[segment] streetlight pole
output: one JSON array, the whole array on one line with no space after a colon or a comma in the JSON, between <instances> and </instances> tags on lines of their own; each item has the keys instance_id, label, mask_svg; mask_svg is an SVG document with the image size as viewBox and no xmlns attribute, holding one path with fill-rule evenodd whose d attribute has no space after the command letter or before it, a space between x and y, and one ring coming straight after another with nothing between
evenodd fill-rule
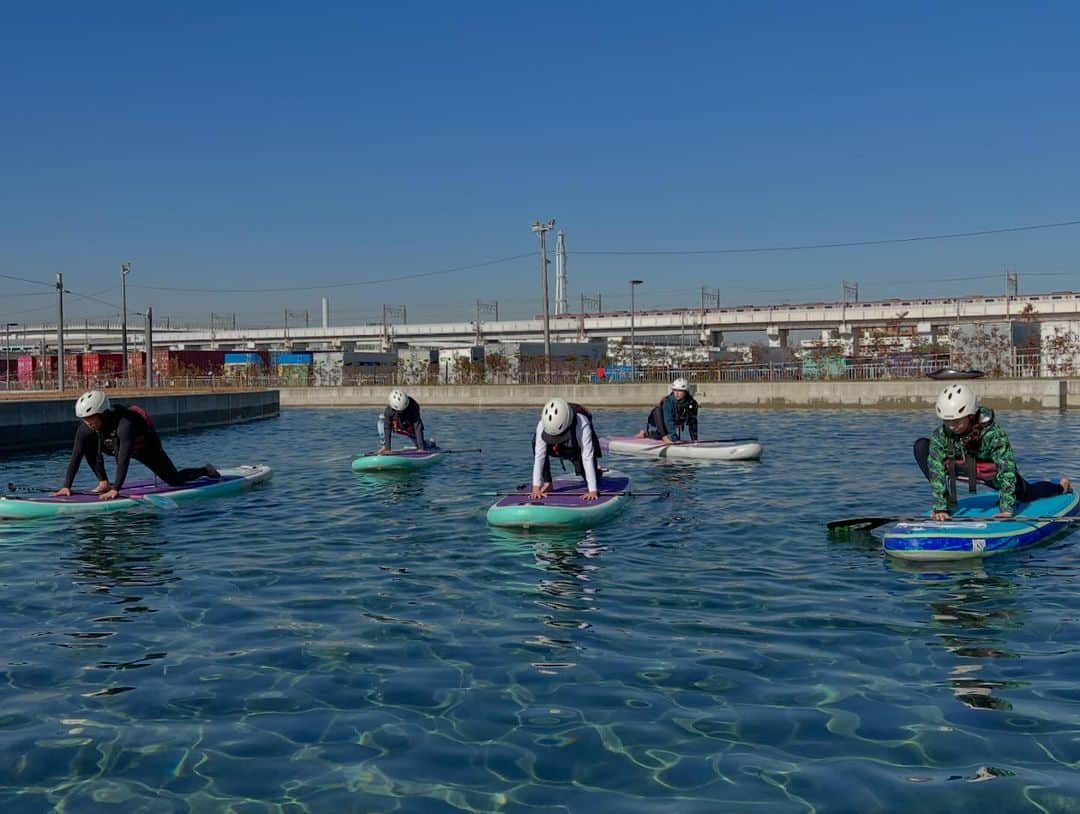
<instances>
[{"instance_id":1,"label":"streetlight pole","mask_svg":"<svg viewBox=\"0 0 1080 814\"><path fill-rule=\"evenodd\" d=\"M126 276L131 272L131 262L122 263L121 283L122 329L122 376L126 383L128 372L128 351L127 328L126 293Z\"/></svg>"},{"instance_id":2,"label":"streetlight pole","mask_svg":"<svg viewBox=\"0 0 1080 814\"><path fill-rule=\"evenodd\" d=\"M636 350L635 327L635 290L636 286L642 284L643 280L633 279L629 281L631 290L630 328L631 334L631 377L632 381L636 381Z\"/></svg>"},{"instance_id":3,"label":"streetlight pole","mask_svg":"<svg viewBox=\"0 0 1080 814\"><path fill-rule=\"evenodd\" d=\"M546 224L539 221L534 222L531 229L540 236L541 269L543 304L543 322L545 369L546 382L550 384L551 378L550 333L549 310L548 276L547 271L548 262L546 254L546 233L555 226L555 220L551 219Z\"/></svg>"},{"instance_id":4,"label":"streetlight pole","mask_svg":"<svg viewBox=\"0 0 1080 814\"><path fill-rule=\"evenodd\" d=\"M144 318L144 343L146 351L146 386L148 389L153 387L153 319L152 307L147 306Z\"/></svg>"},{"instance_id":5,"label":"streetlight pole","mask_svg":"<svg viewBox=\"0 0 1080 814\"><path fill-rule=\"evenodd\" d=\"M56 272L57 314L57 332L58 390L62 392L65 388L64 374L65 362L64 327L63 296L64 292L62 274Z\"/></svg>"}]
</instances>

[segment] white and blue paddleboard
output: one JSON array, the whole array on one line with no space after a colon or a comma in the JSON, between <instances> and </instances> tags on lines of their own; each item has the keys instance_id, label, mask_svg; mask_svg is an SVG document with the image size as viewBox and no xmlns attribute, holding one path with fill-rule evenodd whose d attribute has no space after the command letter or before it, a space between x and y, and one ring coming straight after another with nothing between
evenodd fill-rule
<instances>
[{"instance_id":1,"label":"white and blue paddleboard","mask_svg":"<svg viewBox=\"0 0 1080 814\"><path fill-rule=\"evenodd\" d=\"M896 523L884 528L881 535L885 552L898 559L928 561L982 558L1030 547L1072 527L1072 523L1056 522L1052 519L1028 520L1013 518L1001 519L993 517L999 510L997 492L990 492L961 499L952 519L943 521L912 521ZM1080 498L1075 491L1033 501L1017 503L1015 513L1018 517L1065 518L1080 514Z\"/></svg>"},{"instance_id":2,"label":"white and blue paddleboard","mask_svg":"<svg viewBox=\"0 0 1080 814\"><path fill-rule=\"evenodd\" d=\"M115 500L101 501L99 495L88 492L77 492L65 497L55 497L48 494L0 497L0 520L22 520L116 512L165 504L179 503L202 498L235 494L269 478L273 472L266 464L220 469L221 477L216 479L204 476L179 486L170 486L154 478L126 482Z\"/></svg>"}]
</instances>

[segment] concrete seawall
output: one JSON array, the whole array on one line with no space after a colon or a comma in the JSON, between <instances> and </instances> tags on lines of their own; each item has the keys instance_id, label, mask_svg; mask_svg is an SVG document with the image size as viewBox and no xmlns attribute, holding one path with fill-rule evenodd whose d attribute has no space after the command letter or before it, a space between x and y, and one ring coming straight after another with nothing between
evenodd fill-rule
<instances>
[{"instance_id":1,"label":"concrete seawall","mask_svg":"<svg viewBox=\"0 0 1080 814\"><path fill-rule=\"evenodd\" d=\"M932 404L946 383L925 379L864 382L835 381L727 383L702 383L695 386L695 396L703 406L734 408L844 408L925 409ZM593 407L625 407L653 405L667 391L664 384L590 384L557 386L531 385L497 385L419 386L406 388L423 406L536 407L555 395ZM1080 405L1080 379L996 379L969 381L986 405L996 409L1067 409L1069 404ZM385 406L390 386L358 386L354 387L282 388L281 404L282 408Z\"/></svg>"},{"instance_id":2,"label":"concrete seawall","mask_svg":"<svg viewBox=\"0 0 1080 814\"><path fill-rule=\"evenodd\" d=\"M193 393L155 395L132 393L119 394L114 398L120 404L138 404L149 412L158 431L163 434L183 430L239 423L277 416L281 410L277 390ZM73 413L74 397L49 398L36 395L30 398L0 400L0 454L21 450L38 449L70 445L77 427L77 420Z\"/></svg>"}]
</instances>

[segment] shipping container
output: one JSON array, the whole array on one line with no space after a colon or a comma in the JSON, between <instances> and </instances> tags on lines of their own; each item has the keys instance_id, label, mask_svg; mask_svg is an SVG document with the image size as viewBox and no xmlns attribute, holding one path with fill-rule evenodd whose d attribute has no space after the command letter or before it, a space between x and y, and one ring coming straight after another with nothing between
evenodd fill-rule
<instances>
[{"instance_id":1,"label":"shipping container","mask_svg":"<svg viewBox=\"0 0 1080 814\"><path fill-rule=\"evenodd\" d=\"M310 377L311 369L310 365L292 364L282 364L275 367L277 378L291 385L304 385L308 384Z\"/></svg>"},{"instance_id":2,"label":"shipping container","mask_svg":"<svg viewBox=\"0 0 1080 814\"><path fill-rule=\"evenodd\" d=\"M226 352L217 350L183 350L170 352L170 373L192 373L196 375L209 375L219 373L226 360Z\"/></svg>"},{"instance_id":3,"label":"shipping container","mask_svg":"<svg viewBox=\"0 0 1080 814\"><path fill-rule=\"evenodd\" d=\"M310 365L312 362L312 352L278 352L276 351L271 353L271 361L272 365Z\"/></svg>"},{"instance_id":4,"label":"shipping container","mask_svg":"<svg viewBox=\"0 0 1080 814\"><path fill-rule=\"evenodd\" d=\"M82 368L84 373L88 375L106 375L119 373L122 369L123 353L84 353L82 357Z\"/></svg>"},{"instance_id":5,"label":"shipping container","mask_svg":"<svg viewBox=\"0 0 1080 814\"><path fill-rule=\"evenodd\" d=\"M17 362L18 378L21 383L28 383L32 381L35 366L34 363L34 357L30 356L19 356Z\"/></svg>"},{"instance_id":6,"label":"shipping container","mask_svg":"<svg viewBox=\"0 0 1080 814\"><path fill-rule=\"evenodd\" d=\"M269 353L265 351L249 351L247 352L226 352L224 355L224 364L231 365L266 367L269 363Z\"/></svg>"},{"instance_id":7,"label":"shipping container","mask_svg":"<svg viewBox=\"0 0 1080 814\"><path fill-rule=\"evenodd\" d=\"M129 374L136 372L141 372L145 370L145 353L142 351L129 351L127 357L128 361L127 366Z\"/></svg>"}]
</instances>

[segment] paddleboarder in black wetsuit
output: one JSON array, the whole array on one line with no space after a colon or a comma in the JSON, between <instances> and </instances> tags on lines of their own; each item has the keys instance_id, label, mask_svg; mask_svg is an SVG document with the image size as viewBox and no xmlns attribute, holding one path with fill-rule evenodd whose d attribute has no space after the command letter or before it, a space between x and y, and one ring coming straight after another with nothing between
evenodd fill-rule
<instances>
[{"instance_id":1,"label":"paddleboarder in black wetsuit","mask_svg":"<svg viewBox=\"0 0 1080 814\"><path fill-rule=\"evenodd\" d=\"M435 446L430 442L424 442L424 427L419 403L400 389L394 389L389 393L388 404L378 422L382 445L376 454L385 454L391 450L392 433L402 434L414 442L416 450L423 450L429 446Z\"/></svg>"},{"instance_id":2,"label":"paddleboarder in black wetsuit","mask_svg":"<svg viewBox=\"0 0 1080 814\"><path fill-rule=\"evenodd\" d=\"M648 416L646 428L637 433L637 437L646 437L662 441L667 444L682 440L681 435L685 427L692 441L698 441L698 404L691 394L689 382L684 378L678 378L671 384L669 394L655 406Z\"/></svg>"},{"instance_id":3,"label":"paddleboarder in black wetsuit","mask_svg":"<svg viewBox=\"0 0 1080 814\"><path fill-rule=\"evenodd\" d=\"M208 464L202 467L177 469L164 451L158 434L145 410L136 406L112 406L104 392L95 390L84 393L76 402L75 412L81 423L77 431L63 487L52 494L56 496L70 496L72 483L84 457L99 480L92 492L100 495L101 500L115 500L126 478L131 458L143 464L169 485L178 486L204 476L219 479L220 475L214 467ZM110 484L102 457L102 452L116 456L116 476Z\"/></svg>"}]
</instances>

